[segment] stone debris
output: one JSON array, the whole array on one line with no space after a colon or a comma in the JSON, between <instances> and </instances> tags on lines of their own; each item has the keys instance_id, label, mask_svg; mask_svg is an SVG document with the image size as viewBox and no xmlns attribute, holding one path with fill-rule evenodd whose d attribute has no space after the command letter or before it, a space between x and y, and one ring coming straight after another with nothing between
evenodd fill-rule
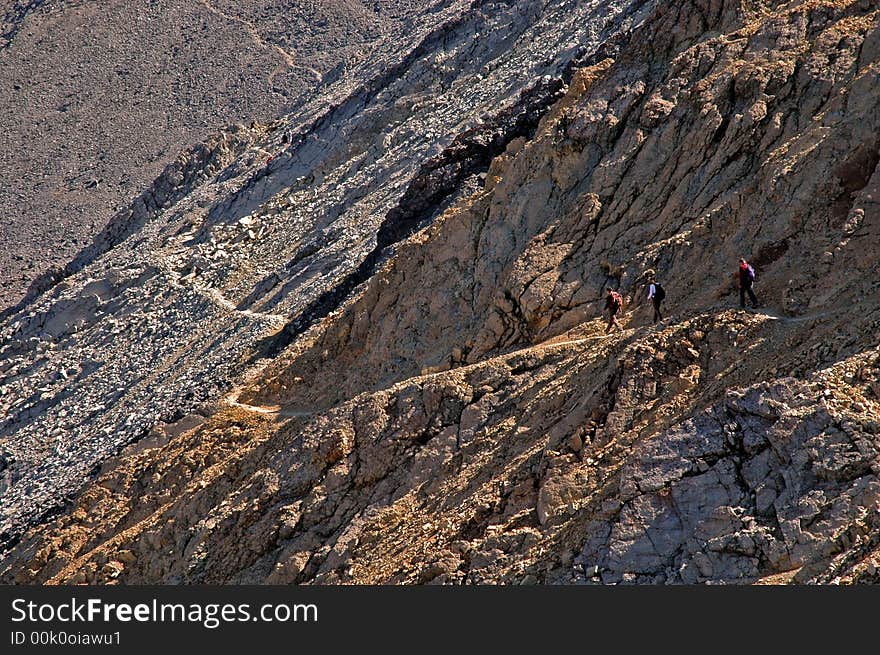
<instances>
[{"instance_id":1,"label":"stone debris","mask_svg":"<svg viewBox=\"0 0 880 655\"><path fill-rule=\"evenodd\" d=\"M319 320L322 298L344 301L349 277L368 258L387 257L386 249L476 187L472 179L493 153L539 118L562 85L561 77L574 58L592 53L610 35L637 18L635 0L607 4L596 0L573 7L555 6L544 15L529 3L474 8L468 0L437 2L437 11L413 21L406 38L350 69L329 74L321 94L305 99L289 114L268 123L236 124L180 154L128 207L123 208L72 261L34 281L30 300L0 317L0 353L7 410L0 416L0 440L16 458L8 474L11 484L0 497L0 549L14 543L25 528L62 507L104 460L147 435L159 423L171 423L188 414L207 413L271 345L270 341L287 324L308 326ZM576 53L562 48L563 38L587 22L594 26ZM493 69L477 86L471 75L490 63ZM46 435L57 428L65 430L61 442L47 442ZM388 243L374 253L377 231ZM258 225L261 237L249 240L247 232ZM59 370L77 371L61 383Z\"/></svg>"},{"instance_id":2,"label":"stone debris","mask_svg":"<svg viewBox=\"0 0 880 655\"><path fill-rule=\"evenodd\" d=\"M433 28L424 20L462 2L451 0L385 0L376 4L349 0L296 3L261 0L239 3L216 0L168 0L160 5L148 0L129 0L102 7L101 12L77 2L58 5L40 0L9 0L0 11L0 85L3 89L4 166L0 167L0 202L4 209L0 254L0 311L19 302L34 278L63 266L96 237L108 220L154 179L176 152L232 124L267 120L304 102L322 84L328 85L375 54L399 47L403 36ZM182 181L169 179L171 189Z\"/></svg>"},{"instance_id":3,"label":"stone debris","mask_svg":"<svg viewBox=\"0 0 880 655\"><path fill-rule=\"evenodd\" d=\"M269 163L249 144L228 167L3 323L6 420L2 425L5 554L0 575L7 582L141 583L672 584L877 583L880 563L880 307L877 296L880 29L880 11L864 0L800 3L689 0L673 4L609 3L489 4L438 29L438 36L369 93L356 93L304 131L284 129L290 148ZM740 311L733 275L741 255L756 267L760 308ZM602 291L610 284L624 296L623 331L603 336ZM643 277L648 269L661 273L668 294L665 321L653 325ZM282 135L252 129L245 138L263 149ZM511 126L540 110L540 121L524 136ZM56 516L40 518L34 508L62 505ZM49 425L64 428L47 455ZM604 25L584 20L601 7ZM494 151L482 172L473 161Z\"/></svg>"}]
</instances>

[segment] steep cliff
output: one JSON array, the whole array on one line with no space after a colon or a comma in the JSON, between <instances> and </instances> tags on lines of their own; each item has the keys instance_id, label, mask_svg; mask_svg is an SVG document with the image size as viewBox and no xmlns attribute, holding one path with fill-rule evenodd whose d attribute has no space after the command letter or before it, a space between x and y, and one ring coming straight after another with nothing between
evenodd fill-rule
<instances>
[{"instance_id":1,"label":"steep cliff","mask_svg":"<svg viewBox=\"0 0 880 655\"><path fill-rule=\"evenodd\" d=\"M5 579L21 582L542 583L633 583L876 582L880 550L880 305L877 301L880 199L880 10L869 0L798 1L682 0L641 6L631 29L616 29L559 68L564 94L552 84L529 84L503 116L527 115L536 95L547 99L540 123L504 138L477 189L463 174L434 206L441 214L414 214L424 227L395 245L338 298L313 294L313 318L288 313L253 346L258 357L236 388L197 418L171 424L103 466L56 519L30 529L4 559ZM740 310L734 272L740 256L757 268L760 308ZM625 294L624 331L605 336L601 301L608 285ZM668 291L665 321L652 325L644 281L655 270ZM228 224L261 205L241 192L221 207ZM235 311L264 312L292 306L253 291ZM440 152L411 179L423 179L447 161ZM264 225L265 205L247 227ZM224 292L245 296L229 277ZM373 232L402 214L389 211ZM586 38L575 24L565 38Z\"/></svg>"}]
</instances>

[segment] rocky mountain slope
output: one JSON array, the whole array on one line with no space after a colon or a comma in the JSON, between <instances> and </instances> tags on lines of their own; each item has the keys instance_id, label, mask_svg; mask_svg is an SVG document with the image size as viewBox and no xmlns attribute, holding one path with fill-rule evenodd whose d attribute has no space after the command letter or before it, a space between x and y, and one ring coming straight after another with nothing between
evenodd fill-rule
<instances>
[{"instance_id":1,"label":"rocky mountain slope","mask_svg":"<svg viewBox=\"0 0 880 655\"><path fill-rule=\"evenodd\" d=\"M409 41L396 43L290 115L271 123L235 127L183 153L127 208L119 212L85 249L58 275L39 280L35 288L51 287L40 297L9 315L2 325L2 424L5 478L0 528L1 542L14 541L23 526L64 502L101 460L147 435L158 425L205 412L262 353L277 351L302 328L320 319L361 279L367 279L389 246L431 218L443 204L475 187L478 175L509 141L530 131L563 86L559 78L575 57L585 57L638 16L639 3L620 5L561 3L543 14L539 3L489 4L455 2L438 5L422 18ZM572 40L585 22L593 27L583 43Z\"/></svg>"},{"instance_id":2,"label":"rocky mountain slope","mask_svg":"<svg viewBox=\"0 0 880 655\"><path fill-rule=\"evenodd\" d=\"M869 0L681 0L655 3L499 3L456 7L368 90L338 85L341 100L323 116L316 106L268 127L227 134L168 169L157 212L147 198L53 289L4 323L5 460L3 577L14 582L537 583L872 583L880 560L880 307L878 296L880 10ZM733 273L741 255L757 266L760 308L740 311ZM651 325L643 280L653 269L669 291L666 321ZM605 336L601 308L607 285L626 296L624 331ZM417 84L446 75L432 93ZM274 156L268 164L254 153L259 146Z\"/></svg>"},{"instance_id":3,"label":"rocky mountain slope","mask_svg":"<svg viewBox=\"0 0 880 655\"><path fill-rule=\"evenodd\" d=\"M372 50L401 37L417 14L436 2L407 0L346 1L254 0L245 3L227 0L103 0L9 0L0 11L0 197L5 216L0 226L0 310L19 302L35 275L63 266L99 232L108 219L141 192L181 148L203 140L228 124L270 119L300 103L303 96L361 62Z\"/></svg>"}]
</instances>

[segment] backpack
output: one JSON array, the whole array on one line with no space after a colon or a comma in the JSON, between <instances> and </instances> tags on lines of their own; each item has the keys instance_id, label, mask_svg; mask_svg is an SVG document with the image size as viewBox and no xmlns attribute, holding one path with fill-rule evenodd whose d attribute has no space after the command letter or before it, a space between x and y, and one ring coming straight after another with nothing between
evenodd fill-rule
<instances>
[{"instance_id":1,"label":"backpack","mask_svg":"<svg viewBox=\"0 0 880 655\"><path fill-rule=\"evenodd\" d=\"M665 299L666 295L665 289L663 287L659 282L654 282L655 289L654 296L657 302L661 302Z\"/></svg>"},{"instance_id":2,"label":"backpack","mask_svg":"<svg viewBox=\"0 0 880 655\"><path fill-rule=\"evenodd\" d=\"M620 294L612 290L611 295L611 308L616 311L621 309L623 303L622 298Z\"/></svg>"},{"instance_id":3,"label":"backpack","mask_svg":"<svg viewBox=\"0 0 880 655\"><path fill-rule=\"evenodd\" d=\"M756 276L754 268L750 265L748 265L747 268L748 275L750 280L754 281Z\"/></svg>"}]
</instances>

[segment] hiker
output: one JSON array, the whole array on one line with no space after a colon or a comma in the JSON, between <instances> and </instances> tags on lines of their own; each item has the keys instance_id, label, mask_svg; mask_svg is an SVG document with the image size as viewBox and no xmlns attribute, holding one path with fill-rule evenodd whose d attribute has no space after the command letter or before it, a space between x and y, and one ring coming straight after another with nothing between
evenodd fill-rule
<instances>
[{"instance_id":1,"label":"hiker","mask_svg":"<svg viewBox=\"0 0 880 655\"><path fill-rule=\"evenodd\" d=\"M652 301L654 311L653 322L656 324L659 320L663 320L661 309L661 304L665 298L666 294L665 290L661 284L657 281L655 276L651 275L649 278L648 299Z\"/></svg>"},{"instance_id":2,"label":"hiker","mask_svg":"<svg viewBox=\"0 0 880 655\"><path fill-rule=\"evenodd\" d=\"M609 288L604 308L609 312L609 321L606 329L605 334L609 334L614 326L619 330L622 331L622 328L617 321L616 316L622 308L623 300L620 294Z\"/></svg>"},{"instance_id":3,"label":"hiker","mask_svg":"<svg viewBox=\"0 0 880 655\"><path fill-rule=\"evenodd\" d=\"M753 268L744 258L739 259L739 275L740 297L740 306L745 308L745 296L747 292L753 307L758 307L758 301L756 296L752 289L755 278L755 272Z\"/></svg>"}]
</instances>

